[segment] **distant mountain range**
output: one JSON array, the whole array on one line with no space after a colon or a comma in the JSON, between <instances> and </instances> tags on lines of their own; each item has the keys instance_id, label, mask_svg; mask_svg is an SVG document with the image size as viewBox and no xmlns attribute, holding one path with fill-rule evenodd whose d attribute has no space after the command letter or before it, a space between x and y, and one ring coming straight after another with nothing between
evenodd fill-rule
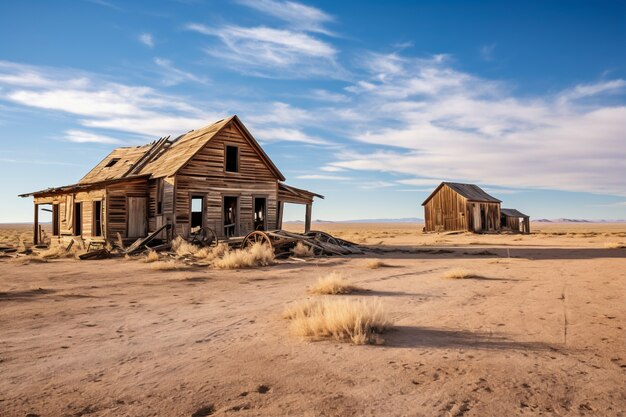
<instances>
[{"instance_id":1,"label":"distant mountain range","mask_svg":"<svg viewBox=\"0 0 626 417\"><path fill-rule=\"evenodd\" d=\"M360 219L348 220L334 221L319 219L313 220L314 223L424 223L424 219L420 218L382 218L378 219ZM566 218L548 219L543 218L536 220L531 218L531 221L542 223L626 223L626 219L618 219L612 220L600 219L595 220L579 219L570 219ZM293 221L286 221L283 223L291 224L304 223L303 221L299 220Z\"/></svg>"},{"instance_id":2,"label":"distant mountain range","mask_svg":"<svg viewBox=\"0 0 626 417\"><path fill-rule=\"evenodd\" d=\"M350 220L332 221L328 220L318 219L313 220L314 223L423 223L425 219L417 218L402 218L392 219L388 218L386 219L380 218L382 219L358 219ZM286 221L283 223L305 223L299 219L295 221Z\"/></svg>"}]
</instances>

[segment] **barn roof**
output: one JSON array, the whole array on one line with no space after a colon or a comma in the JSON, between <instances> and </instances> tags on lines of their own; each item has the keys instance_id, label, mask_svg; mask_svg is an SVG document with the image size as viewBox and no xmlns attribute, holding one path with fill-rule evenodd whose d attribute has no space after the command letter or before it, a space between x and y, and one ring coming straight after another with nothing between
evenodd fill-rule
<instances>
[{"instance_id":1,"label":"barn roof","mask_svg":"<svg viewBox=\"0 0 626 417\"><path fill-rule=\"evenodd\" d=\"M529 217L529 216L522 213L515 209L503 208L501 208L501 214L502 214L509 217Z\"/></svg>"},{"instance_id":2,"label":"barn roof","mask_svg":"<svg viewBox=\"0 0 626 417\"><path fill-rule=\"evenodd\" d=\"M470 184L447 182L442 182L429 196L421 205L425 205L444 185L446 185L459 194L464 197L469 201L484 202L491 202L500 203L500 200L490 195L483 190L478 186L474 184Z\"/></svg>"},{"instance_id":3,"label":"barn roof","mask_svg":"<svg viewBox=\"0 0 626 417\"><path fill-rule=\"evenodd\" d=\"M284 177L236 115L234 115L199 129L191 131L172 141L167 136L149 144L135 147L124 147L115 149L79 181L80 184L90 183L113 179L118 179L133 175L149 175L151 179L174 175L191 159L214 137L226 126L231 122L235 123L241 132L266 165L279 180L284 181Z\"/></svg>"}]
</instances>

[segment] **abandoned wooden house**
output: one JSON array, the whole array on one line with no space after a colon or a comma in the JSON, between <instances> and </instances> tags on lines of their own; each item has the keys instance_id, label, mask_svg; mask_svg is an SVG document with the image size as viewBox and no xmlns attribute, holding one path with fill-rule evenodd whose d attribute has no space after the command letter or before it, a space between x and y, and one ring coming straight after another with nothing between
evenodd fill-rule
<instances>
[{"instance_id":1,"label":"abandoned wooden house","mask_svg":"<svg viewBox=\"0 0 626 417\"><path fill-rule=\"evenodd\" d=\"M39 210L47 205L52 214L52 243L64 243L77 238L87 242L102 242L114 240L118 234L125 238L134 239L145 236L166 224L172 225L165 239L178 235L185 237L201 228L210 228L221 238L245 235L254 230L273 230L282 228L283 208L285 203L306 204L305 232L310 230L313 198L324 196L283 184L285 178L237 116L232 116L171 140L167 137L146 145L116 148L76 184L43 190L21 195L34 197L34 242L40 241L38 220Z\"/></svg>"},{"instance_id":2,"label":"abandoned wooden house","mask_svg":"<svg viewBox=\"0 0 626 417\"><path fill-rule=\"evenodd\" d=\"M522 213L515 209L501 208L501 226L502 230L506 230L510 231L519 232L526 234L530 233L530 217Z\"/></svg>"},{"instance_id":3,"label":"abandoned wooden house","mask_svg":"<svg viewBox=\"0 0 626 417\"><path fill-rule=\"evenodd\" d=\"M429 196L422 204L424 208L425 224L424 231L429 232L456 231L467 231L479 233L497 232L503 230L530 233L529 217L513 209L501 209L501 200L490 195L476 185L450 182L442 182ZM522 217L522 229L519 221Z\"/></svg>"},{"instance_id":4,"label":"abandoned wooden house","mask_svg":"<svg viewBox=\"0 0 626 417\"><path fill-rule=\"evenodd\" d=\"M500 205L501 201L488 194L476 185L447 182L442 182L423 203L425 214L425 231L429 232L452 231L460 231L485 232L500 230Z\"/></svg>"}]
</instances>

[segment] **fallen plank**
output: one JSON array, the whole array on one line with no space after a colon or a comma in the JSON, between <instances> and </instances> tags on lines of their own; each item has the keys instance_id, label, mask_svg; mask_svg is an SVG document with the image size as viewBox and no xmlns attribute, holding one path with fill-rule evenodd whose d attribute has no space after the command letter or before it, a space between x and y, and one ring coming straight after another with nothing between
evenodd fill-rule
<instances>
[{"instance_id":1,"label":"fallen plank","mask_svg":"<svg viewBox=\"0 0 626 417\"><path fill-rule=\"evenodd\" d=\"M94 251L93 251L85 253L86 254L79 255L79 259L82 260L86 260L105 259L109 258L111 256L110 252L106 249L99 249Z\"/></svg>"},{"instance_id":2,"label":"fallen plank","mask_svg":"<svg viewBox=\"0 0 626 417\"><path fill-rule=\"evenodd\" d=\"M124 252L129 255L142 250L143 247L156 238L156 236L160 234L163 230L168 229L172 226L169 224L165 224L147 236L139 239L132 244L128 249Z\"/></svg>"}]
</instances>

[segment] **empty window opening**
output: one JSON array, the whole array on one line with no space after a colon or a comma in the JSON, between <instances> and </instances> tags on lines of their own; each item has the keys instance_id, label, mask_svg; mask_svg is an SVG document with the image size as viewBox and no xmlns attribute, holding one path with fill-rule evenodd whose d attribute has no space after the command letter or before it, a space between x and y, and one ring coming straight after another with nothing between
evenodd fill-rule
<instances>
[{"instance_id":1,"label":"empty window opening","mask_svg":"<svg viewBox=\"0 0 626 417\"><path fill-rule=\"evenodd\" d=\"M204 200L204 196L192 196L191 201L191 226L190 224L191 231L197 231L197 229L204 227L203 226Z\"/></svg>"},{"instance_id":2,"label":"empty window opening","mask_svg":"<svg viewBox=\"0 0 626 417\"><path fill-rule=\"evenodd\" d=\"M99 237L103 235L102 232L102 201L94 201L93 206L93 217L94 223L93 236Z\"/></svg>"},{"instance_id":3,"label":"empty window opening","mask_svg":"<svg viewBox=\"0 0 626 417\"><path fill-rule=\"evenodd\" d=\"M236 146L227 145L225 152L226 156L225 161L225 170L228 172L239 172L239 156L238 147Z\"/></svg>"},{"instance_id":4,"label":"empty window opening","mask_svg":"<svg viewBox=\"0 0 626 417\"><path fill-rule=\"evenodd\" d=\"M74 235L79 237L82 233L82 203L75 203L74 206Z\"/></svg>"},{"instance_id":5,"label":"empty window opening","mask_svg":"<svg viewBox=\"0 0 626 417\"><path fill-rule=\"evenodd\" d=\"M55 237L60 235L60 219L59 208L59 204L53 204L52 207L52 233Z\"/></svg>"},{"instance_id":6,"label":"empty window opening","mask_svg":"<svg viewBox=\"0 0 626 417\"><path fill-rule=\"evenodd\" d=\"M107 168L114 166L120 159L121 158L113 158L104 166Z\"/></svg>"},{"instance_id":7,"label":"empty window opening","mask_svg":"<svg viewBox=\"0 0 626 417\"><path fill-rule=\"evenodd\" d=\"M224 236L229 237L236 236L237 232L238 203L238 197L224 197L223 203L224 217Z\"/></svg>"},{"instance_id":8,"label":"empty window opening","mask_svg":"<svg viewBox=\"0 0 626 417\"><path fill-rule=\"evenodd\" d=\"M267 198L254 198L254 230L266 230L266 214Z\"/></svg>"}]
</instances>

